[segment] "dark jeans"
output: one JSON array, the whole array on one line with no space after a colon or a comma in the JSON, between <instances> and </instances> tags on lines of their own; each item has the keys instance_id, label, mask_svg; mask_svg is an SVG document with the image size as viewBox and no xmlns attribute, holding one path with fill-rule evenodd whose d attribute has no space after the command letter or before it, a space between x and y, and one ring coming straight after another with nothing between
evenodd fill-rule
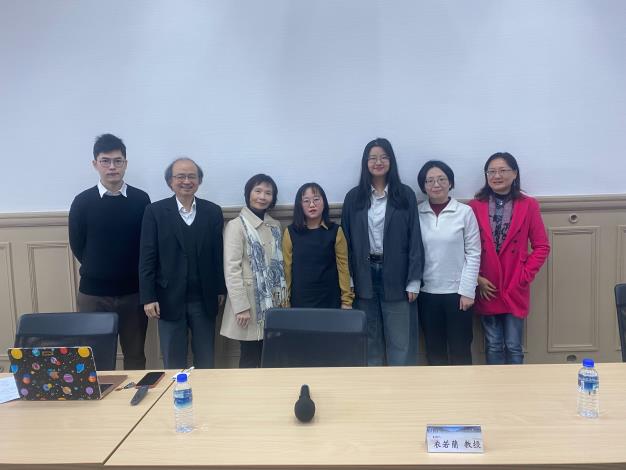
<instances>
[{"instance_id":1,"label":"dark jeans","mask_svg":"<svg viewBox=\"0 0 626 470\"><path fill-rule=\"evenodd\" d=\"M416 361L416 357L410 353L417 341L415 328L411 328L412 323L410 316L412 310L408 300L390 301L385 301L382 279L382 264L371 262L371 271L374 295L372 299L357 298L355 308L366 312L368 333L368 366L379 366L386 364L394 366L413 365Z\"/></svg>"},{"instance_id":2,"label":"dark jeans","mask_svg":"<svg viewBox=\"0 0 626 470\"><path fill-rule=\"evenodd\" d=\"M240 355L239 368L259 368L261 365L261 360L263 344L262 340L258 341L240 341Z\"/></svg>"},{"instance_id":3,"label":"dark jeans","mask_svg":"<svg viewBox=\"0 0 626 470\"><path fill-rule=\"evenodd\" d=\"M191 302L183 304L186 313L174 321L159 319L159 335L161 352L163 356L164 368L169 369L182 369L187 368L187 358L189 338L189 330L191 334L191 344L193 355L193 365L197 368L214 368L214 353L215 317L206 313L202 302Z\"/></svg>"},{"instance_id":4,"label":"dark jeans","mask_svg":"<svg viewBox=\"0 0 626 470\"><path fill-rule=\"evenodd\" d=\"M519 318L509 313L504 314L490 315L481 315L481 321L485 337L486 358L487 364L522 364L524 357L522 342L523 337L524 319Z\"/></svg>"},{"instance_id":5,"label":"dark jeans","mask_svg":"<svg viewBox=\"0 0 626 470\"><path fill-rule=\"evenodd\" d=\"M419 319L420 325L424 334L425 346L427 358L430 365L472 365L471 347L473 336L473 317L471 309L467 311L459 310L460 295L455 293L447 294L434 294L422 292L418 296Z\"/></svg>"},{"instance_id":6,"label":"dark jeans","mask_svg":"<svg viewBox=\"0 0 626 470\"><path fill-rule=\"evenodd\" d=\"M92 312L114 312L118 314L118 333L123 356L124 370L138 370L145 369L146 361L144 349L148 319L144 312L143 308L139 303L139 297L138 293L120 296L93 296L79 292L77 298L79 311L87 313Z\"/></svg>"}]
</instances>

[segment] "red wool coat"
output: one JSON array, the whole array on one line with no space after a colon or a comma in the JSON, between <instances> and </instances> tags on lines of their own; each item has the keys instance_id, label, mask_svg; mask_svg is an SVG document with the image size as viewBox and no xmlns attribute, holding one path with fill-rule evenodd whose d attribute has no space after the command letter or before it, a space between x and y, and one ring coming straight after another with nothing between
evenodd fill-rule
<instances>
[{"instance_id":1,"label":"red wool coat","mask_svg":"<svg viewBox=\"0 0 626 470\"><path fill-rule=\"evenodd\" d=\"M496 251L489 218L489 201L472 200L468 203L473 209L479 225L481 241L481 262L479 274L493 283L498 290L495 298L491 300L481 299L477 293L474 309L477 313L487 315L510 313L523 319L529 315L530 291L530 284L547 258L550 250L549 242L537 202L534 198L524 195L514 201L510 227L498 254ZM530 241L531 253L527 252Z\"/></svg>"}]
</instances>

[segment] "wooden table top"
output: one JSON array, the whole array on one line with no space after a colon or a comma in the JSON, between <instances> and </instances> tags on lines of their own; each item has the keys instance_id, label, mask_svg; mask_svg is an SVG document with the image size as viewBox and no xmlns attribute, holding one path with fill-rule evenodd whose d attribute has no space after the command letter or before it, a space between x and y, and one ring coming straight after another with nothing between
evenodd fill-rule
<instances>
[{"instance_id":1,"label":"wooden table top","mask_svg":"<svg viewBox=\"0 0 626 470\"><path fill-rule=\"evenodd\" d=\"M191 376L194 398L195 431L187 434L175 434L173 404L169 393L163 396L125 440L105 464L122 468L152 467L157 468L328 468L350 466L369 468L448 466L455 468L489 466L493 469L512 465L563 468L580 465L596 468L611 466L626 468L626 364L597 364L600 377L600 418L593 421L576 415L578 364L554 365L311 369L195 370ZM426 424L480 424L483 428L485 453L476 455L427 454L425 443ZM294 416L293 409L301 384L309 384L317 410L312 423L300 424Z\"/></svg>"},{"instance_id":2,"label":"wooden table top","mask_svg":"<svg viewBox=\"0 0 626 470\"><path fill-rule=\"evenodd\" d=\"M136 390L135 388L111 392L99 401L26 401L18 400L0 405L0 424L3 428L0 444L0 468L33 468L43 466L48 469L102 465L135 426L172 384L170 377L175 371L168 371L165 376L154 389L149 390L148 395L136 406L130 406L130 401ZM129 375L122 385L132 380L137 382L147 371L106 371L100 375ZM0 377L11 376L5 373Z\"/></svg>"}]
</instances>

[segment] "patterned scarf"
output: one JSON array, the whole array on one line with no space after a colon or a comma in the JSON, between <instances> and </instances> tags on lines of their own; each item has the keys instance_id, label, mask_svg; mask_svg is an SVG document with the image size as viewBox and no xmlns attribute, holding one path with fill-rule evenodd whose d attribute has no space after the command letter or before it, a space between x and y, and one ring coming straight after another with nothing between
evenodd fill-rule
<instances>
[{"instance_id":1,"label":"patterned scarf","mask_svg":"<svg viewBox=\"0 0 626 470\"><path fill-rule=\"evenodd\" d=\"M513 203L510 194L504 197L495 195L491 195L489 199L489 211L490 223L496 250L498 253L507 235L512 217Z\"/></svg>"},{"instance_id":2,"label":"patterned scarf","mask_svg":"<svg viewBox=\"0 0 626 470\"><path fill-rule=\"evenodd\" d=\"M254 283L257 323L259 339L262 339L264 328L265 313L269 308L286 306L286 284L284 272L281 242L281 233L278 227L271 226L274 247L269 265L265 262L265 250L257 230L248 222L244 216L240 214L247 240L247 253L255 281Z\"/></svg>"}]
</instances>

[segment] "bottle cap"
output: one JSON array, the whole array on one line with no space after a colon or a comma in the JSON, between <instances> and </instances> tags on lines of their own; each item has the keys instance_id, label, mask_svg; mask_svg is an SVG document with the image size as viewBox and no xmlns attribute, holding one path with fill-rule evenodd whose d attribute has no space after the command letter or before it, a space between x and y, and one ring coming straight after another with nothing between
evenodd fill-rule
<instances>
[{"instance_id":1,"label":"bottle cap","mask_svg":"<svg viewBox=\"0 0 626 470\"><path fill-rule=\"evenodd\" d=\"M177 383L182 383L187 382L188 378L187 374L183 373L179 373L178 375L177 373L176 379Z\"/></svg>"},{"instance_id":2,"label":"bottle cap","mask_svg":"<svg viewBox=\"0 0 626 470\"><path fill-rule=\"evenodd\" d=\"M590 368L594 367L594 360L589 358L585 358L582 362L583 366L586 367Z\"/></svg>"}]
</instances>

